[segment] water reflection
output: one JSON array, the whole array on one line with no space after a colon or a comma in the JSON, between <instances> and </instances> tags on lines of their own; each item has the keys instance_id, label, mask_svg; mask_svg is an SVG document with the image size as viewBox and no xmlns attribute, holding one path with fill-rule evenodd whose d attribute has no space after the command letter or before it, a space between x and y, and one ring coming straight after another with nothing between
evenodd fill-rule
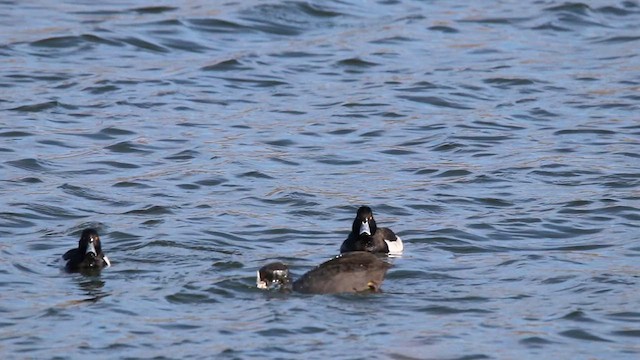
<instances>
[{"instance_id":1,"label":"water reflection","mask_svg":"<svg viewBox=\"0 0 640 360\"><path fill-rule=\"evenodd\" d=\"M81 271L82 277L77 277L75 280L79 289L88 297L74 302L79 303L89 302L93 303L97 302L101 299L111 295L103 290L105 282L100 276L100 270L94 269L89 269Z\"/></svg>"}]
</instances>

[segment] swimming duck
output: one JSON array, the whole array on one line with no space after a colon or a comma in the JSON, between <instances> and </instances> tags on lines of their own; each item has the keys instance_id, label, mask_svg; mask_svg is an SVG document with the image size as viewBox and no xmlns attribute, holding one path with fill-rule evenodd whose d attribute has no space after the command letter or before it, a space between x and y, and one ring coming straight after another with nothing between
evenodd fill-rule
<instances>
[{"instance_id":1,"label":"swimming duck","mask_svg":"<svg viewBox=\"0 0 640 360\"><path fill-rule=\"evenodd\" d=\"M78 244L77 248L69 250L63 255L63 259L67 261L65 268L67 271L72 272L89 269L99 269L111 266L109 259L104 254L101 248L100 238L96 230L90 228L83 231Z\"/></svg>"},{"instance_id":2,"label":"swimming duck","mask_svg":"<svg viewBox=\"0 0 640 360\"><path fill-rule=\"evenodd\" d=\"M375 255L368 252L352 252L342 254L314 268L295 281L292 280L287 266L280 262L268 264L259 269L257 273L257 287L263 289L274 287L287 291L291 290L303 293L314 294L352 293L363 292L379 292L386 273L391 265L381 260Z\"/></svg>"},{"instance_id":3,"label":"swimming duck","mask_svg":"<svg viewBox=\"0 0 640 360\"><path fill-rule=\"evenodd\" d=\"M354 251L366 251L376 253L400 254L403 250L403 244L401 238L394 233L391 229L383 227L377 227L371 208L367 206L363 206L358 209L357 214L353 222L351 232L341 246L340 252L343 253Z\"/></svg>"}]
</instances>

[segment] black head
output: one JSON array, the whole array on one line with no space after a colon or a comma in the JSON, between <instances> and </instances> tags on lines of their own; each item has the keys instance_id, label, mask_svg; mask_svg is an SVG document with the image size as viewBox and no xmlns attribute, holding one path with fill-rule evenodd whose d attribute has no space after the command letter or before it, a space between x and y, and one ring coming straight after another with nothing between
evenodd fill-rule
<instances>
[{"instance_id":1,"label":"black head","mask_svg":"<svg viewBox=\"0 0 640 360\"><path fill-rule=\"evenodd\" d=\"M84 254L85 257L94 258L98 257L102 252L100 238L96 230L91 228L83 230L81 237L79 241L78 248L81 254Z\"/></svg>"},{"instance_id":2,"label":"black head","mask_svg":"<svg viewBox=\"0 0 640 360\"><path fill-rule=\"evenodd\" d=\"M77 247L68 251L63 255L63 259L67 261L65 267L67 271L72 272L88 270L91 271L111 266L109 259L104 254L101 247L100 237L95 229L85 229L82 233Z\"/></svg>"},{"instance_id":3,"label":"black head","mask_svg":"<svg viewBox=\"0 0 640 360\"><path fill-rule=\"evenodd\" d=\"M276 262L264 266L258 270L257 275L257 287L261 289L268 289L274 287L282 288L284 287L288 287L291 281L289 272L288 267L284 264L280 262Z\"/></svg>"},{"instance_id":4,"label":"black head","mask_svg":"<svg viewBox=\"0 0 640 360\"><path fill-rule=\"evenodd\" d=\"M358 210L352 226L352 233L356 235L366 234L367 235L373 235L377 230L377 226L371 208L367 206L361 206Z\"/></svg>"}]
</instances>

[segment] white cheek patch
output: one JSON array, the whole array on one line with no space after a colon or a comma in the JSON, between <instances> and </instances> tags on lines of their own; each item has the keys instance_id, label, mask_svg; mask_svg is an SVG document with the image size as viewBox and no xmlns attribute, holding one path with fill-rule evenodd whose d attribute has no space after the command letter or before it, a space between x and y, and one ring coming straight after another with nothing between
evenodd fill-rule
<instances>
[{"instance_id":1,"label":"white cheek patch","mask_svg":"<svg viewBox=\"0 0 640 360\"><path fill-rule=\"evenodd\" d=\"M103 256L103 259L106 264L106 267L110 267L111 265L110 261L107 256Z\"/></svg>"},{"instance_id":2,"label":"white cheek patch","mask_svg":"<svg viewBox=\"0 0 640 360\"><path fill-rule=\"evenodd\" d=\"M389 249L389 255L398 255L402 254L404 248L403 243L400 237L396 235L397 240L393 241L384 239Z\"/></svg>"}]
</instances>

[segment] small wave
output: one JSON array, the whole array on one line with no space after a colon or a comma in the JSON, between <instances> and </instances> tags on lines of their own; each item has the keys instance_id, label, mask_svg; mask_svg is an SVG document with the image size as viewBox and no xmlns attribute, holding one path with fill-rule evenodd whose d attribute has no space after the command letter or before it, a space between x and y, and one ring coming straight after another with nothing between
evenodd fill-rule
<instances>
[{"instance_id":1,"label":"small wave","mask_svg":"<svg viewBox=\"0 0 640 360\"><path fill-rule=\"evenodd\" d=\"M76 186L65 183L58 187L66 193L70 195L76 196L84 199L91 200L104 201L106 197L98 195L102 195L95 190L84 187Z\"/></svg>"},{"instance_id":2,"label":"small wave","mask_svg":"<svg viewBox=\"0 0 640 360\"><path fill-rule=\"evenodd\" d=\"M235 22L224 20L217 19L213 18L204 18L200 19L192 19L186 20L186 24L190 27L196 30L215 33L238 33L244 31L251 31L250 28L244 26Z\"/></svg>"},{"instance_id":3,"label":"small wave","mask_svg":"<svg viewBox=\"0 0 640 360\"><path fill-rule=\"evenodd\" d=\"M458 254L467 254L488 253L505 252L510 249L491 246L483 246L466 245L464 246L434 246L436 248L453 253Z\"/></svg>"},{"instance_id":4,"label":"small wave","mask_svg":"<svg viewBox=\"0 0 640 360\"><path fill-rule=\"evenodd\" d=\"M583 311L577 310L573 311L566 315L561 318L561 319L579 322L596 322L595 320L588 317Z\"/></svg>"},{"instance_id":5,"label":"small wave","mask_svg":"<svg viewBox=\"0 0 640 360\"><path fill-rule=\"evenodd\" d=\"M414 151L402 149L390 149L386 150L380 151L380 153L392 155L401 155L399 156L405 155L409 155L416 154L416 152Z\"/></svg>"},{"instance_id":6,"label":"small wave","mask_svg":"<svg viewBox=\"0 0 640 360\"><path fill-rule=\"evenodd\" d=\"M6 164L22 169L32 171L45 171L53 169L53 165L45 161L31 158L24 158L26 159L15 160L6 162Z\"/></svg>"},{"instance_id":7,"label":"small wave","mask_svg":"<svg viewBox=\"0 0 640 360\"><path fill-rule=\"evenodd\" d=\"M56 101L50 101L28 105L25 105L9 109L12 111L23 112L41 112L59 107L64 109L71 110L77 109L77 107L72 105L67 104Z\"/></svg>"},{"instance_id":8,"label":"small wave","mask_svg":"<svg viewBox=\"0 0 640 360\"><path fill-rule=\"evenodd\" d=\"M92 94L97 95L103 94L119 90L121 88L113 85L106 85L104 86L92 86L84 88L83 90Z\"/></svg>"},{"instance_id":9,"label":"small wave","mask_svg":"<svg viewBox=\"0 0 640 360\"><path fill-rule=\"evenodd\" d=\"M98 36L90 34L84 34L86 35L74 36L68 36L52 37L31 42L30 45L34 47L49 48L63 48L78 47L84 44L100 44L112 46L122 46L121 42L108 39Z\"/></svg>"},{"instance_id":10,"label":"small wave","mask_svg":"<svg viewBox=\"0 0 640 360\"><path fill-rule=\"evenodd\" d=\"M252 67L243 66L242 63L235 59L229 59L231 60L222 61L215 64L206 66L201 68L202 71L233 71L250 70Z\"/></svg>"},{"instance_id":11,"label":"small wave","mask_svg":"<svg viewBox=\"0 0 640 360\"><path fill-rule=\"evenodd\" d=\"M115 161L98 161L96 162L92 162L96 164L101 164L108 165L108 166L120 169L131 169L140 168L140 166L135 164L128 163Z\"/></svg>"},{"instance_id":12,"label":"small wave","mask_svg":"<svg viewBox=\"0 0 640 360\"><path fill-rule=\"evenodd\" d=\"M585 251L598 250L614 246L610 245L590 244L592 245L571 245L567 246L555 247L544 249L550 251ZM601 231L601 229L593 229L591 230L583 230L582 233L587 234L597 233ZM579 234L575 236L583 235ZM572 237L574 236L569 236Z\"/></svg>"},{"instance_id":13,"label":"small wave","mask_svg":"<svg viewBox=\"0 0 640 360\"><path fill-rule=\"evenodd\" d=\"M258 171L251 171L237 175L237 177L242 178L248 178L267 179L274 179L274 178L262 172Z\"/></svg>"},{"instance_id":14,"label":"small wave","mask_svg":"<svg viewBox=\"0 0 640 360\"><path fill-rule=\"evenodd\" d=\"M414 39L402 36L393 36L371 41L372 44L383 44L394 45L401 44L403 43L417 41Z\"/></svg>"},{"instance_id":15,"label":"small wave","mask_svg":"<svg viewBox=\"0 0 640 360\"><path fill-rule=\"evenodd\" d=\"M607 315L607 317L613 320L634 323L640 322L640 312L614 312L616 313L611 313Z\"/></svg>"},{"instance_id":16,"label":"small wave","mask_svg":"<svg viewBox=\"0 0 640 360\"><path fill-rule=\"evenodd\" d=\"M20 214L12 212L0 212L0 227L4 228L27 229L35 226L35 223L22 218L25 217Z\"/></svg>"},{"instance_id":17,"label":"small wave","mask_svg":"<svg viewBox=\"0 0 640 360\"><path fill-rule=\"evenodd\" d=\"M528 347L532 347L536 348L540 347L544 345L554 344L555 342L540 336L530 336L532 337L527 337L520 340L519 342L524 345Z\"/></svg>"},{"instance_id":18,"label":"small wave","mask_svg":"<svg viewBox=\"0 0 640 360\"><path fill-rule=\"evenodd\" d=\"M132 135L137 134L134 132L129 130L123 129L116 127L108 127L101 129L98 134L101 134L109 136L115 136Z\"/></svg>"},{"instance_id":19,"label":"small wave","mask_svg":"<svg viewBox=\"0 0 640 360\"><path fill-rule=\"evenodd\" d=\"M341 156L335 155L328 155L324 156L321 156L315 160L319 163L330 165L346 166L362 164L364 162L361 160L355 160L345 159Z\"/></svg>"},{"instance_id":20,"label":"small wave","mask_svg":"<svg viewBox=\"0 0 640 360\"><path fill-rule=\"evenodd\" d=\"M271 34L290 36L295 36L309 30L335 27L334 18L345 15L330 8L306 2L296 2L281 4L263 4L252 7L241 12L241 19L248 21L252 29Z\"/></svg>"},{"instance_id":21,"label":"small wave","mask_svg":"<svg viewBox=\"0 0 640 360\"><path fill-rule=\"evenodd\" d=\"M467 147L464 144L456 142L447 141L447 142L442 143L432 146L431 148L433 151L442 152L452 151L461 149Z\"/></svg>"},{"instance_id":22,"label":"small wave","mask_svg":"<svg viewBox=\"0 0 640 360\"><path fill-rule=\"evenodd\" d=\"M219 301L212 297L207 294L203 294L191 292L180 291L180 292L173 294L165 296L166 301L173 304L207 304L218 303ZM182 328L176 327L172 327L171 329L179 330ZM200 328L200 326L193 326L192 328Z\"/></svg>"},{"instance_id":23,"label":"small wave","mask_svg":"<svg viewBox=\"0 0 640 360\"><path fill-rule=\"evenodd\" d=\"M616 44L623 44L628 43L635 42L640 40L640 36L614 36L599 40L597 40L593 41L597 43Z\"/></svg>"},{"instance_id":24,"label":"small wave","mask_svg":"<svg viewBox=\"0 0 640 360\"><path fill-rule=\"evenodd\" d=\"M482 81L485 83L502 87L521 86L532 85L536 83L536 81L530 79L522 78L490 78Z\"/></svg>"},{"instance_id":25,"label":"small wave","mask_svg":"<svg viewBox=\"0 0 640 360\"><path fill-rule=\"evenodd\" d=\"M455 28L447 26L430 26L432 27L427 28L432 31L450 34L458 33L460 31Z\"/></svg>"},{"instance_id":26,"label":"small wave","mask_svg":"<svg viewBox=\"0 0 640 360\"><path fill-rule=\"evenodd\" d=\"M485 24L504 25L510 25L525 22L531 19L527 17L495 17L493 18L489 18L467 19L457 20L462 23L466 22L473 23Z\"/></svg>"},{"instance_id":27,"label":"small wave","mask_svg":"<svg viewBox=\"0 0 640 360\"><path fill-rule=\"evenodd\" d=\"M594 16L594 11L589 5L581 3L568 3L561 5L552 7L545 9L546 12L556 17L556 19L550 23L559 27L561 31L567 30L572 31L579 31L585 27L609 27ZM558 23L562 25L557 25Z\"/></svg>"},{"instance_id":28,"label":"small wave","mask_svg":"<svg viewBox=\"0 0 640 360\"><path fill-rule=\"evenodd\" d=\"M33 134L28 132L18 131L6 131L8 132L4 132L0 133L0 137L9 138L22 138L27 137L35 135Z\"/></svg>"},{"instance_id":29,"label":"small wave","mask_svg":"<svg viewBox=\"0 0 640 360\"><path fill-rule=\"evenodd\" d=\"M377 63L371 62L358 58L351 58L347 59L341 60L336 63L337 66L340 66L350 68L366 68L375 66L379 65Z\"/></svg>"},{"instance_id":30,"label":"small wave","mask_svg":"<svg viewBox=\"0 0 640 360\"><path fill-rule=\"evenodd\" d=\"M437 177L462 177L473 174L470 171L462 169L458 169L454 170L448 170L435 175Z\"/></svg>"},{"instance_id":31,"label":"small wave","mask_svg":"<svg viewBox=\"0 0 640 360\"><path fill-rule=\"evenodd\" d=\"M177 7L165 6L150 6L146 7L133 8L133 9L129 10L138 14L157 14L174 11L179 9Z\"/></svg>"},{"instance_id":32,"label":"small wave","mask_svg":"<svg viewBox=\"0 0 640 360\"><path fill-rule=\"evenodd\" d=\"M640 330L620 330L616 331L613 331L612 334L622 336L629 337L633 337L640 338Z\"/></svg>"},{"instance_id":33,"label":"small wave","mask_svg":"<svg viewBox=\"0 0 640 360\"><path fill-rule=\"evenodd\" d=\"M574 3L568 2L560 5L549 7L543 10L550 12L566 12L583 15L591 12L591 7L584 3Z\"/></svg>"},{"instance_id":34,"label":"small wave","mask_svg":"<svg viewBox=\"0 0 640 360\"><path fill-rule=\"evenodd\" d=\"M281 147L290 147L297 144L295 141L288 139L282 139L278 140L264 142L267 144L272 146Z\"/></svg>"},{"instance_id":35,"label":"small wave","mask_svg":"<svg viewBox=\"0 0 640 360\"><path fill-rule=\"evenodd\" d=\"M201 180L196 181L195 184L196 184L209 187L210 186L217 186L226 182L227 182L227 179L220 177L222 178L212 178Z\"/></svg>"},{"instance_id":36,"label":"small wave","mask_svg":"<svg viewBox=\"0 0 640 360\"><path fill-rule=\"evenodd\" d=\"M113 187L128 188L149 189L151 189L151 186L139 182L131 181L120 181L114 184L113 183Z\"/></svg>"},{"instance_id":37,"label":"small wave","mask_svg":"<svg viewBox=\"0 0 640 360\"><path fill-rule=\"evenodd\" d=\"M415 311L430 313L440 315L460 314L465 313L469 313L488 314L493 312L485 309L471 308L457 308L445 306L433 305L417 309Z\"/></svg>"},{"instance_id":38,"label":"small wave","mask_svg":"<svg viewBox=\"0 0 640 360\"><path fill-rule=\"evenodd\" d=\"M138 49L155 53L168 53L169 51L168 49L152 42L135 37L128 37L124 38L117 39L123 43L128 44Z\"/></svg>"},{"instance_id":39,"label":"small wave","mask_svg":"<svg viewBox=\"0 0 640 360\"><path fill-rule=\"evenodd\" d=\"M571 338L579 340L590 341L607 342L611 342L612 341L595 335L590 333L585 330L577 329L572 329L574 330L569 330L561 332L560 335Z\"/></svg>"},{"instance_id":40,"label":"small wave","mask_svg":"<svg viewBox=\"0 0 640 360\"><path fill-rule=\"evenodd\" d=\"M251 78L227 77L221 77L221 79L225 80L231 83L236 83L234 84L240 85L236 88L242 88L247 84L252 85L251 88L265 88L276 87L286 85L288 85L288 83L282 80L278 80L268 79L267 80Z\"/></svg>"},{"instance_id":41,"label":"small wave","mask_svg":"<svg viewBox=\"0 0 640 360\"><path fill-rule=\"evenodd\" d=\"M438 107L451 108L455 109L468 110L473 109L467 106L450 101L444 99L440 97L432 96L410 96L402 95L397 97L398 98L420 103L431 105Z\"/></svg>"},{"instance_id":42,"label":"small wave","mask_svg":"<svg viewBox=\"0 0 640 360\"><path fill-rule=\"evenodd\" d=\"M170 207L157 205L153 205L142 208L125 212L124 214L131 215L141 215L150 216L165 215L174 214Z\"/></svg>"},{"instance_id":43,"label":"small wave","mask_svg":"<svg viewBox=\"0 0 640 360\"><path fill-rule=\"evenodd\" d=\"M587 134L608 135L612 135L616 134L616 132L611 130L599 129L563 129L565 130L561 130L554 132L554 135L562 135L583 134Z\"/></svg>"},{"instance_id":44,"label":"small wave","mask_svg":"<svg viewBox=\"0 0 640 360\"><path fill-rule=\"evenodd\" d=\"M118 153L151 153L151 151L140 148L143 146L128 141L124 141L105 147L105 149Z\"/></svg>"},{"instance_id":45,"label":"small wave","mask_svg":"<svg viewBox=\"0 0 640 360\"><path fill-rule=\"evenodd\" d=\"M198 151L192 150L184 150L169 156L163 158L167 160L186 161L191 160L196 158L201 155Z\"/></svg>"},{"instance_id":46,"label":"small wave","mask_svg":"<svg viewBox=\"0 0 640 360\"><path fill-rule=\"evenodd\" d=\"M270 198L263 198L251 197L252 200L257 201L264 204L273 205L287 205L292 207L301 208L313 208L319 205L316 201L309 200L314 197L311 195L295 192L289 193L282 196ZM305 231L304 233L309 233Z\"/></svg>"},{"instance_id":47,"label":"small wave","mask_svg":"<svg viewBox=\"0 0 640 360\"><path fill-rule=\"evenodd\" d=\"M533 170L530 174L534 175L538 175L546 177L568 178L572 178L581 177L585 175L590 175L595 173L591 171L575 170L560 171L538 170Z\"/></svg>"},{"instance_id":48,"label":"small wave","mask_svg":"<svg viewBox=\"0 0 640 360\"><path fill-rule=\"evenodd\" d=\"M531 28L534 30L540 30L542 31L549 30L557 32L567 32L571 31L569 28L560 26L556 24L553 22L547 22L545 23Z\"/></svg>"},{"instance_id":49,"label":"small wave","mask_svg":"<svg viewBox=\"0 0 640 360\"><path fill-rule=\"evenodd\" d=\"M164 38L160 40L161 45L168 48L184 51L198 53L202 53L210 49L208 47L197 42L178 38Z\"/></svg>"},{"instance_id":50,"label":"small wave","mask_svg":"<svg viewBox=\"0 0 640 360\"><path fill-rule=\"evenodd\" d=\"M85 218L85 215L76 214L70 210L56 206L34 203L36 204L13 204L14 207L24 210L18 216L30 219L51 220L64 220Z\"/></svg>"}]
</instances>

